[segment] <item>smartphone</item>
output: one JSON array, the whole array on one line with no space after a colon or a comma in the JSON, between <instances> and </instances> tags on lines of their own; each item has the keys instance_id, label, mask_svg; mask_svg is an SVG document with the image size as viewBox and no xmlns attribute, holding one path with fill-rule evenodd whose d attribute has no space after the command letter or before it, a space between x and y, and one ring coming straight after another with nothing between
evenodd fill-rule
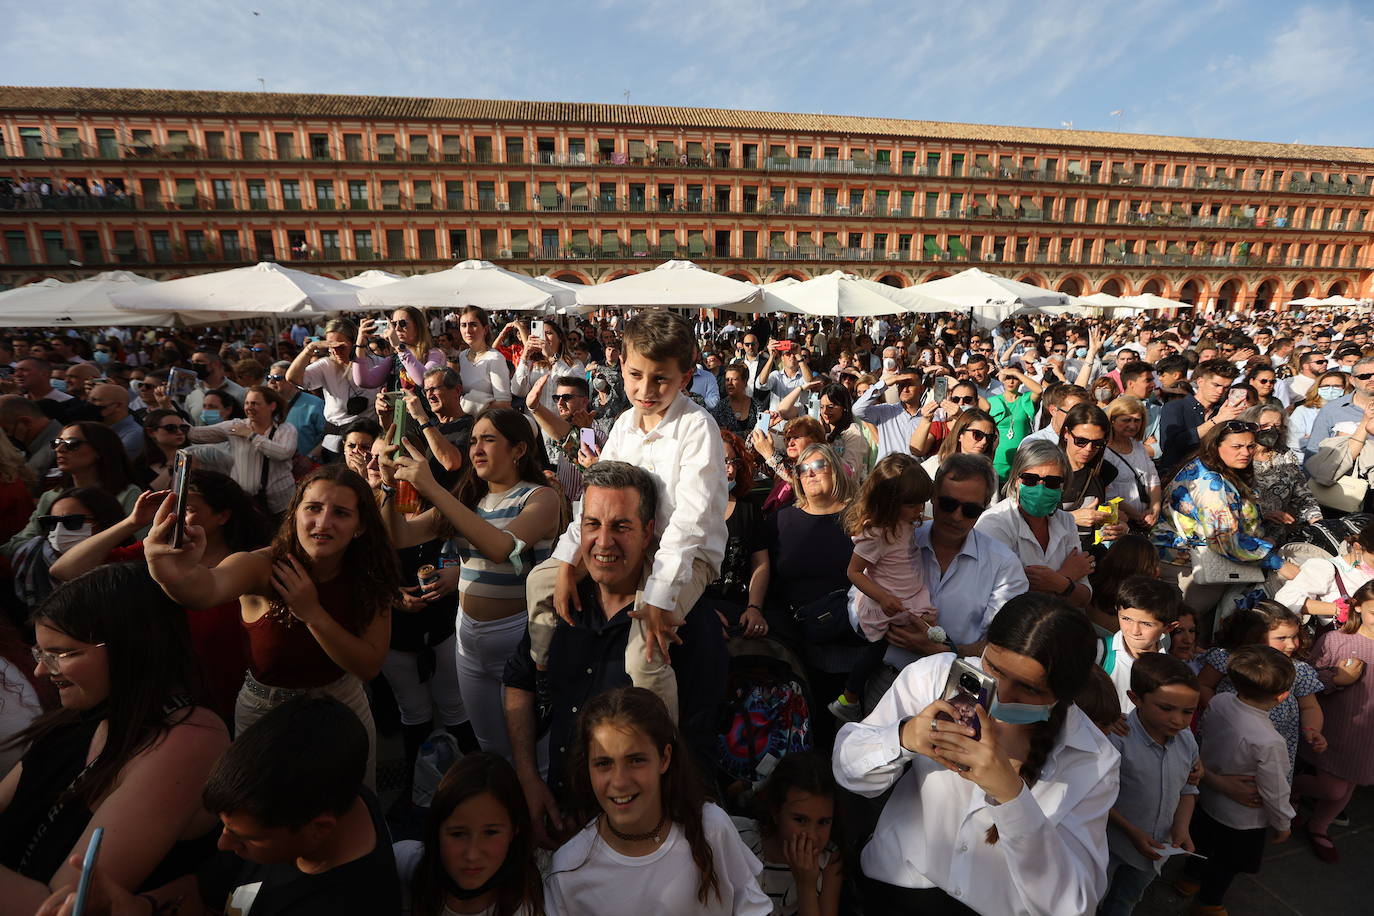
<instances>
[{"instance_id":1,"label":"smartphone","mask_svg":"<svg viewBox=\"0 0 1374 916\"><path fill-rule=\"evenodd\" d=\"M403 445L402 440L406 437L408 424L411 418L406 407L404 391L391 391L386 394L391 399L392 409L393 430L391 445Z\"/></svg>"},{"instance_id":2,"label":"smartphone","mask_svg":"<svg viewBox=\"0 0 1374 916\"><path fill-rule=\"evenodd\" d=\"M170 368L166 387L169 398L174 400L183 401L195 389L198 380L196 375L193 371L178 367Z\"/></svg>"},{"instance_id":3,"label":"smartphone","mask_svg":"<svg viewBox=\"0 0 1374 916\"><path fill-rule=\"evenodd\" d=\"M529 323L529 335L534 336L543 337L545 330L545 324L543 320L539 319L532 319Z\"/></svg>"},{"instance_id":4,"label":"smartphone","mask_svg":"<svg viewBox=\"0 0 1374 916\"><path fill-rule=\"evenodd\" d=\"M941 404L948 398L949 384L949 380L947 376L938 376L935 380L933 385L932 394L933 399L936 404Z\"/></svg>"},{"instance_id":5,"label":"smartphone","mask_svg":"<svg viewBox=\"0 0 1374 916\"><path fill-rule=\"evenodd\" d=\"M933 356L932 351L928 350L923 350L920 356L920 362L923 364L931 364Z\"/></svg>"},{"instance_id":6,"label":"smartphone","mask_svg":"<svg viewBox=\"0 0 1374 916\"><path fill-rule=\"evenodd\" d=\"M591 454L595 455L599 455L599 449L596 442L596 430L593 428L583 428L580 432L579 438L581 447Z\"/></svg>"},{"instance_id":7,"label":"smartphone","mask_svg":"<svg viewBox=\"0 0 1374 916\"><path fill-rule=\"evenodd\" d=\"M390 331L390 322L388 318L379 318L374 320L373 333L379 336L384 336Z\"/></svg>"},{"instance_id":8,"label":"smartphone","mask_svg":"<svg viewBox=\"0 0 1374 916\"><path fill-rule=\"evenodd\" d=\"M99 851L103 839L104 827L97 827L93 830L84 855L81 873L76 893L72 911L73 916L82 916L85 910L90 891L93 871L96 865Z\"/></svg>"},{"instance_id":9,"label":"smartphone","mask_svg":"<svg viewBox=\"0 0 1374 916\"><path fill-rule=\"evenodd\" d=\"M1228 404L1232 406L1236 406L1245 402L1248 397L1248 392L1243 388L1235 388L1230 390L1227 397Z\"/></svg>"},{"instance_id":10,"label":"smartphone","mask_svg":"<svg viewBox=\"0 0 1374 916\"><path fill-rule=\"evenodd\" d=\"M936 718L948 721L956 721L973 729L975 740L981 740L981 726L974 707L980 705L989 712L995 695L996 683L994 678L977 668L959 659L954 659L941 698L955 708L959 715L957 720L942 712L936 714Z\"/></svg>"},{"instance_id":11,"label":"smartphone","mask_svg":"<svg viewBox=\"0 0 1374 916\"><path fill-rule=\"evenodd\" d=\"M172 477L172 489L175 496L175 514L171 545L174 549L182 547L184 542L188 487L192 461L190 452L185 449L180 449L175 452Z\"/></svg>"}]
</instances>

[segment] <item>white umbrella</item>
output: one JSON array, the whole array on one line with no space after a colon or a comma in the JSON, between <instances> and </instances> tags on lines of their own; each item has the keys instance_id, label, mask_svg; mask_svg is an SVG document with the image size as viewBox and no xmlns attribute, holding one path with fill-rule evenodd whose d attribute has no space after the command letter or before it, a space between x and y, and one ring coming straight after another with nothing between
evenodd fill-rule
<instances>
[{"instance_id":1,"label":"white umbrella","mask_svg":"<svg viewBox=\"0 0 1374 916\"><path fill-rule=\"evenodd\" d=\"M1320 307L1324 300L1311 296L1289 301L1285 305L1305 307L1311 307L1315 306Z\"/></svg>"},{"instance_id":2,"label":"white umbrella","mask_svg":"<svg viewBox=\"0 0 1374 916\"><path fill-rule=\"evenodd\" d=\"M1116 296L1103 292L1098 292L1083 297L1079 297L1080 301L1101 308L1118 308L1127 306L1125 300L1121 297Z\"/></svg>"},{"instance_id":3,"label":"white umbrella","mask_svg":"<svg viewBox=\"0 0 1374 916\"><path fill-rule=\"evenodd\" d=\"M920 284L898 291L899 302L924 296L952 304L956 309L988 308L1009 310L1021 306L1069 305L1068 295L985 272L977 268L970 268L955 275Z\"/></svg>"},{"instance_id":4,"label":"white umbrella","mask_svg":"<svg viewBox=\"0 0 1374 916\"><path fill-rule=\"evenodd\" d=\"M76 282L66 283L51 279L0 294L0 325L29 327L36 326L102 327L113 325L132 325L166 326L176 323L175 314L157 311L133 312L116 308L110 296L143 286L155 285L155 281L127 271L107 271Z\"/></svg>"},{"instance_id":5,"label":"white umbrella","mask_svg":"<svg viewBox=\"0 0 1374 916\"><path fill-rule=\"evenodd\" d=\"M1346 308L1361 305L1361 301L1338 295L1332 296L1309 304L1309 307L1320 308Z\"/></svg>"},{"instance_id":6,"label":"white umbrella","mask_svg":"<svg viewBox=\"0 0 1374 916\"><path fill-rule=\"evenodd\" d=\"M757 311L763 308L763 294L757 286L705 270L686 260L670 260L649 271L620 278L606 283L579 288L577 298L579 304L593 306L655 306L728 309L736 311Z\"/></svg>"},{"instance_id":7,"label":"white umbrella","mask_svg":"<svg viewBox=\"0 0 1374 916\"><path fill-rule=\"evenodd\" d=\"M450 310L475 305L488 309L521 310L547 309L574 304L574 294L542 280L499 267L487 261L466 260L449 269L410 277L382 286L357 291L358 309L370 309L409 306Z\"/></svg>"},{"instance_id":8,"label":"white umbrella","mask_svg":"<svg viewBox=\"0 0 1374 916\"><path fill-rule=\"evenodd\" d=\"M118 309L131 311L146 310L169 311L188 323L207 323L273 315L317 314L337 309L354 300L357 290L339 281L282 266L273 262L263 262L253 266L203 274L136 288L110 297Z\"/></svg>"},{"instance_id":9,"label":"white umbrella","mask_svg":"<svg viewBox=\"0 0 1374 916\"><path fill-rule=\"evenodd\" d=\"M765 310L795 312L816 316L840 318L851 317L868 317L904 313L907 309L896 300L898 289L837 270L801 283L790 278L763 286Z\"/></svg>"},{"instance_id":10,"label":"white umbrella","mask_svg":"<svg viewBox=\"0 0 1374 916\"><path fill-rule=\"evenodd\" d=\"M1168 309L1189 309L1194 307L1190 304L1164 298L1154 294L1147 293L1123 298L1121 304L1128 307L1143 311L1152 311Z\"/></svg>"},{"instance_id":11,"label":"white umbrella","mask_svg":"<svg viewBox=\"0 0 1374 916\"><path fill-rule=\"evenodd\" d=\"M379 269L370 269L355 276L341 281L347 285L362 288L372 288L389 284L404 279L402 275Z\"/></svg>"}]
</instances>

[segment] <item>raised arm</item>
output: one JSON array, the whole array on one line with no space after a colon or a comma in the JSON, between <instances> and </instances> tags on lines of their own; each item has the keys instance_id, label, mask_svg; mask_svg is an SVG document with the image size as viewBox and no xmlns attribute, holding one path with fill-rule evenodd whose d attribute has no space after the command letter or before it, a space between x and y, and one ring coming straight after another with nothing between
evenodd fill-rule
<instances>
[{"instance_id":1,"label":"raised arm","mask_svg":"<svg viewBox=\"0 0 1374 916\"><path fill-rule=\"evenodd\" d=\"M187 524L182 548L172 548L171 543L175 509L175 494L169 494L157 511L154 523L144 542L145 558L152 577L172 599L187 608L202 609L236 600L247 594L266 594L270 584L271 563L265 554L244 552L232 554L212 569L201 565L205 547L205 534L198 526Z\"/></svg>"},{"instance_id":2,"label":"raised arm","mask_svg":"<svg viewBox=\"0 0 1374 916\"><path fill-rule=\"evenodd\" d=\"M70 548L55 561L49 569L50 578L61 581L68 581L104 564L110 551L126 541L135 538L138 532L149 526L153 522L158 508L171 491L157 491L146 491L140 494L133 509L127 517Z\"/></svg>"}]
</instances>

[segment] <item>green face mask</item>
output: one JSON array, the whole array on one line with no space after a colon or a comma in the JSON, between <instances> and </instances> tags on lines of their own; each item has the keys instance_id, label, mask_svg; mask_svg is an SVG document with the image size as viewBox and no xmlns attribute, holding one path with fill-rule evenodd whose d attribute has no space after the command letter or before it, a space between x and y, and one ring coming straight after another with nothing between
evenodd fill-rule
<instances>
[{"instance_id":1,"label":"green face mask","mask_svg":"<svg viewBox=\"0 0 1374 916\"><path fill-rule=\"evenodd\" d=\"M1050 516L1060 507L1062 499L1062 489L1052 489L1041 483L1034 486L1019 486L1017 500L1019 507L1032 517L1043 518Z\"/></svg>"}]
</instances>

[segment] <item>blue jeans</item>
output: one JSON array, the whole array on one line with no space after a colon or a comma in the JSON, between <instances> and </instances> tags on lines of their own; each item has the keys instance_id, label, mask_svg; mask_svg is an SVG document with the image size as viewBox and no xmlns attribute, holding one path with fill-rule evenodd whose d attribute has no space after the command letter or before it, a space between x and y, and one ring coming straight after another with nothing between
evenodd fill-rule
<instances>
[{"instance_id":1,"label":"blue jeans","mask_svg":"<svg viewBox=\"0 0 1374 916\"><path fill-rule=\"evenodd\" d=\"M1113 855L1108 862L1109 887L1097 911L1098 916L1129 916L1142 897L1145 891L1157 876L1153 869L1143 870L1127 864Z\"/></svg>"}]
</instances>

